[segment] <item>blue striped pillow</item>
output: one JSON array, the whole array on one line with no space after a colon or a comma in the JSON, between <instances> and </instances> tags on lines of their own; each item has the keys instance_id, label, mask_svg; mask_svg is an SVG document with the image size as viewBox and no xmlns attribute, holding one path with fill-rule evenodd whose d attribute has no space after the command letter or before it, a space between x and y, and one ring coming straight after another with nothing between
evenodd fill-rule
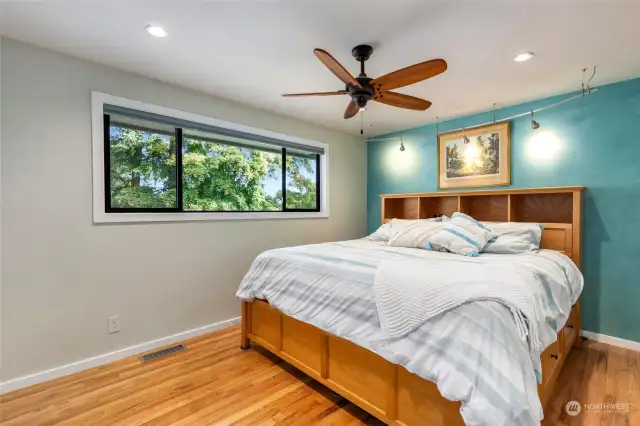
<instances>
[{"instance_id":1,"label":"blue striped pillow","mask_svg":"<svg viewBox=\"0 0 640 426\"><path fill-rule=\"evenodd\" d=\"M467 256L478 256L481 251L493 236L490 231L484 224L465 214L456 212L452 216L451 220L447 222L445 227L430 238L427 244L427 249L436 249L443 248L451 252Z\"/></svg>"}]
</instances>

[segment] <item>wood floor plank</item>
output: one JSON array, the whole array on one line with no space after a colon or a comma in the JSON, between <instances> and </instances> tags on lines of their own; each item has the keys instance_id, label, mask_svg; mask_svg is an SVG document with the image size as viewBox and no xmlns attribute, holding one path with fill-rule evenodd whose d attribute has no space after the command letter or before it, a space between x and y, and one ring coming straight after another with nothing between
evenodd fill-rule
<instances>
[{"instance_id":1,"label":"wood floor plank","mask_svg":"<svg viewBox=\"0 0 640 426\"><path fill-rule=\"evenodd\" d=\"M238 348L240 330L238 326L185 341L189 350L145 364L133 357L0 396L0 426L48 425L171 426L190 425L317 425L330 426L363 425L382 426L381 422L288 364L259 347L244 351ZM590 342L569 356L548 404L544 426L640 426L640 353L609 346L601 343ZM629 410L595 410L570 417L565 410L565 403L571 400L592 404L628 404Z\"/></svg>"},{"instance_id":2,"label":"wood floor plank","mask_svg":"<svg viewBox=\"0 0 640 426\"><path fill-rule=\"evenodd\" d=\"M588 354L585 381L585 388L579 401L584 406L584 404L601 404L606 402L606 382L608 363L608 356L607 345L596 342L588 345ZM602 425L603 415L602 410L588 410L583 409L580 415L580 419L588 419L589 424Z\"/></svg>"},{"instance_id":3,"label":"wood floor plank","mask_svg":"<svg viewBox=\"0 0 640 426\"><path fill-rule=\"evenodd\" d=\"M617 406L629 406L629 372L626 351L621 348L610 346L607 349L608 353L607 374L605 378L606 386L606 390L605 403L615 404ZM628 426L628 411L621 408L609 409L603 412L602 421L602 426Z\"/></svg>"},{"instance_id":4,"label":"wood floor plank","mask_svg":"<svg viewBox=\"0 0 640 426\"><path fill-rule=\"evenodd\" d=\"M586 366L587 354L588 350L573 350L570 354L562 371L558 379L545 409L545 418L543 422L543 426L571 426L574 417L568 415L565 409L566 403L570 401L579 401L582 392Z\"/></svg>"},{"instance_id":5,"label":"wood floor plank","mask_svg":"<svg viewBox=\"0 0 640 426\"><path fill-rule=\"evenodd\" d=\"M628 351L627 354L627 360L629 372L629 387L628 391L629 399L629 426L640 425L640 352Z\"/></svg>"}]
</instances>

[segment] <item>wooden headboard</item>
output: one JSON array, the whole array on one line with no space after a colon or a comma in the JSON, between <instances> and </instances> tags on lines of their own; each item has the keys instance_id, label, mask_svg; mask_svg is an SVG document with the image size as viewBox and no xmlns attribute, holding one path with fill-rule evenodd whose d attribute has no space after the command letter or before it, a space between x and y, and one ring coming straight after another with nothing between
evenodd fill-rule
<instances>
[{"instance_id":1,"label":"wooden headboard","mask_svg":"<svg viewBox=\"0 0 640 426\"><path fill-rule=\"evenodd\" d=\"M381 194L382 222L385 223L394 218L411 219L429 218L444 215L450 216L455 212L463 212L481 221L506 222L533 222L543 224L541 248L560 251L566 254L580 267L581 261L580 241L581 235L581 194L584 186L541 188L498 190L459 191L405 194Z\"/></svg>"}]
</instances>

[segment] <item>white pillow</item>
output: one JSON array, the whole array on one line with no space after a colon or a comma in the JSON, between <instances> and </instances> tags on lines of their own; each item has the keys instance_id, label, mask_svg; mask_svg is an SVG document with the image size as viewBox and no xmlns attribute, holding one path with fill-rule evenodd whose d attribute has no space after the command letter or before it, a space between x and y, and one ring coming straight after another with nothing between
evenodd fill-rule
<instances>
[{"instance_id":1,"label":"white pillow","mask_svg":"<svg viewBox=\"0 0 640 426\"><path fill-rule=\"evenodd\" d=\"M388 245L396 247L404 247L425 249L429 243L429 238L443 228L445 224L439 221L414 221L394 230L392 227L392 234L389 240Z\"/></svg>"},{"instance_id":2,"label":"white pillow","mask_svg":"<svg viewBox=\"0 0 640 426\"><path fill-rule=\"evenodd\" d=\"M385 242L389 241L389 236L391 227L391 223L387 222L379 227L371 234L364 238L371 241L385 241Z\"/></svg>"},{"instance_id":3,"label":"white pillow","mask_svg":"<svg viewBox=\"0 0 640 426\"><path fill-rule=\"evenodd\" d=\"M540 246L541 238L542 225L533 223L502 222L504 223L484 223L491 231L493 237L484 248L482 252L490 253L513 254L538 250Z\"/></svg>"},{"instance_id":4,"label":"white pillow","mask_svg":"<svg viewBox=\"0 0 640 426\"><path fill-rule=\"evenodd\" d=\"M440 222L442 218L438 217L437 218L423 219L394 219L380 226L378 229L368 236L364 238L371 241L383 241L388 242L391 236L402 228L408 224L412 223L421 222Z\"/></svg>"},{"instance_id":5,"label":"white pillow","mask_svg":"<svg viewBox=\"0 0 640 426\"><path fill-rule=\"evenodd\" d=\"M445 225L442 229L430 237L428 242L427 249L437 250L443 248L451 252L467 256L478 256L487 243L492 238L492 234L486 226L469 216L463 213L455 212L450 221L444 223Z\"/></svg>"}]
</instances>

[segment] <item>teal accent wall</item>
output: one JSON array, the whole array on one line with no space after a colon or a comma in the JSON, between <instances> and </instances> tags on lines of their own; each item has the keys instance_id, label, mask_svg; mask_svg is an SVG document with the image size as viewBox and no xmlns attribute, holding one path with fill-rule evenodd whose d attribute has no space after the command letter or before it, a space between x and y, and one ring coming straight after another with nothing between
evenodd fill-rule
<instances>
[{"instance_id":1,"label":"teal accent wall","mask_svg":"<svg viewBox=\"0 0 640 426\"><path fill-rule=\"evenodd\" d=\"M529 116L511 120L511 188L583 185L587 187L583 207L583 270L585 278L585 289L583 293L583 326L585 330L640 342L640 258L640 185L640 78L604 86L589 96L535 114L542 128L532 131ZM436 125L429 125L377 137L398 139L369 141L367 151L368 198L367 207L368 231L372 232L379 226L381 218L380 194L437 191L437 168ZM439 131L484 123L493 120L493 112L489 111L440 123ZM498 110L497 120L552 103L570 96L562 95ZM540 158L553 150L546 150L535 144L534 133L545 131L555 135L557 152L545 158ZM406 148L404 152L399 151L400 135Z\"/></svg>"}]
</instances>

